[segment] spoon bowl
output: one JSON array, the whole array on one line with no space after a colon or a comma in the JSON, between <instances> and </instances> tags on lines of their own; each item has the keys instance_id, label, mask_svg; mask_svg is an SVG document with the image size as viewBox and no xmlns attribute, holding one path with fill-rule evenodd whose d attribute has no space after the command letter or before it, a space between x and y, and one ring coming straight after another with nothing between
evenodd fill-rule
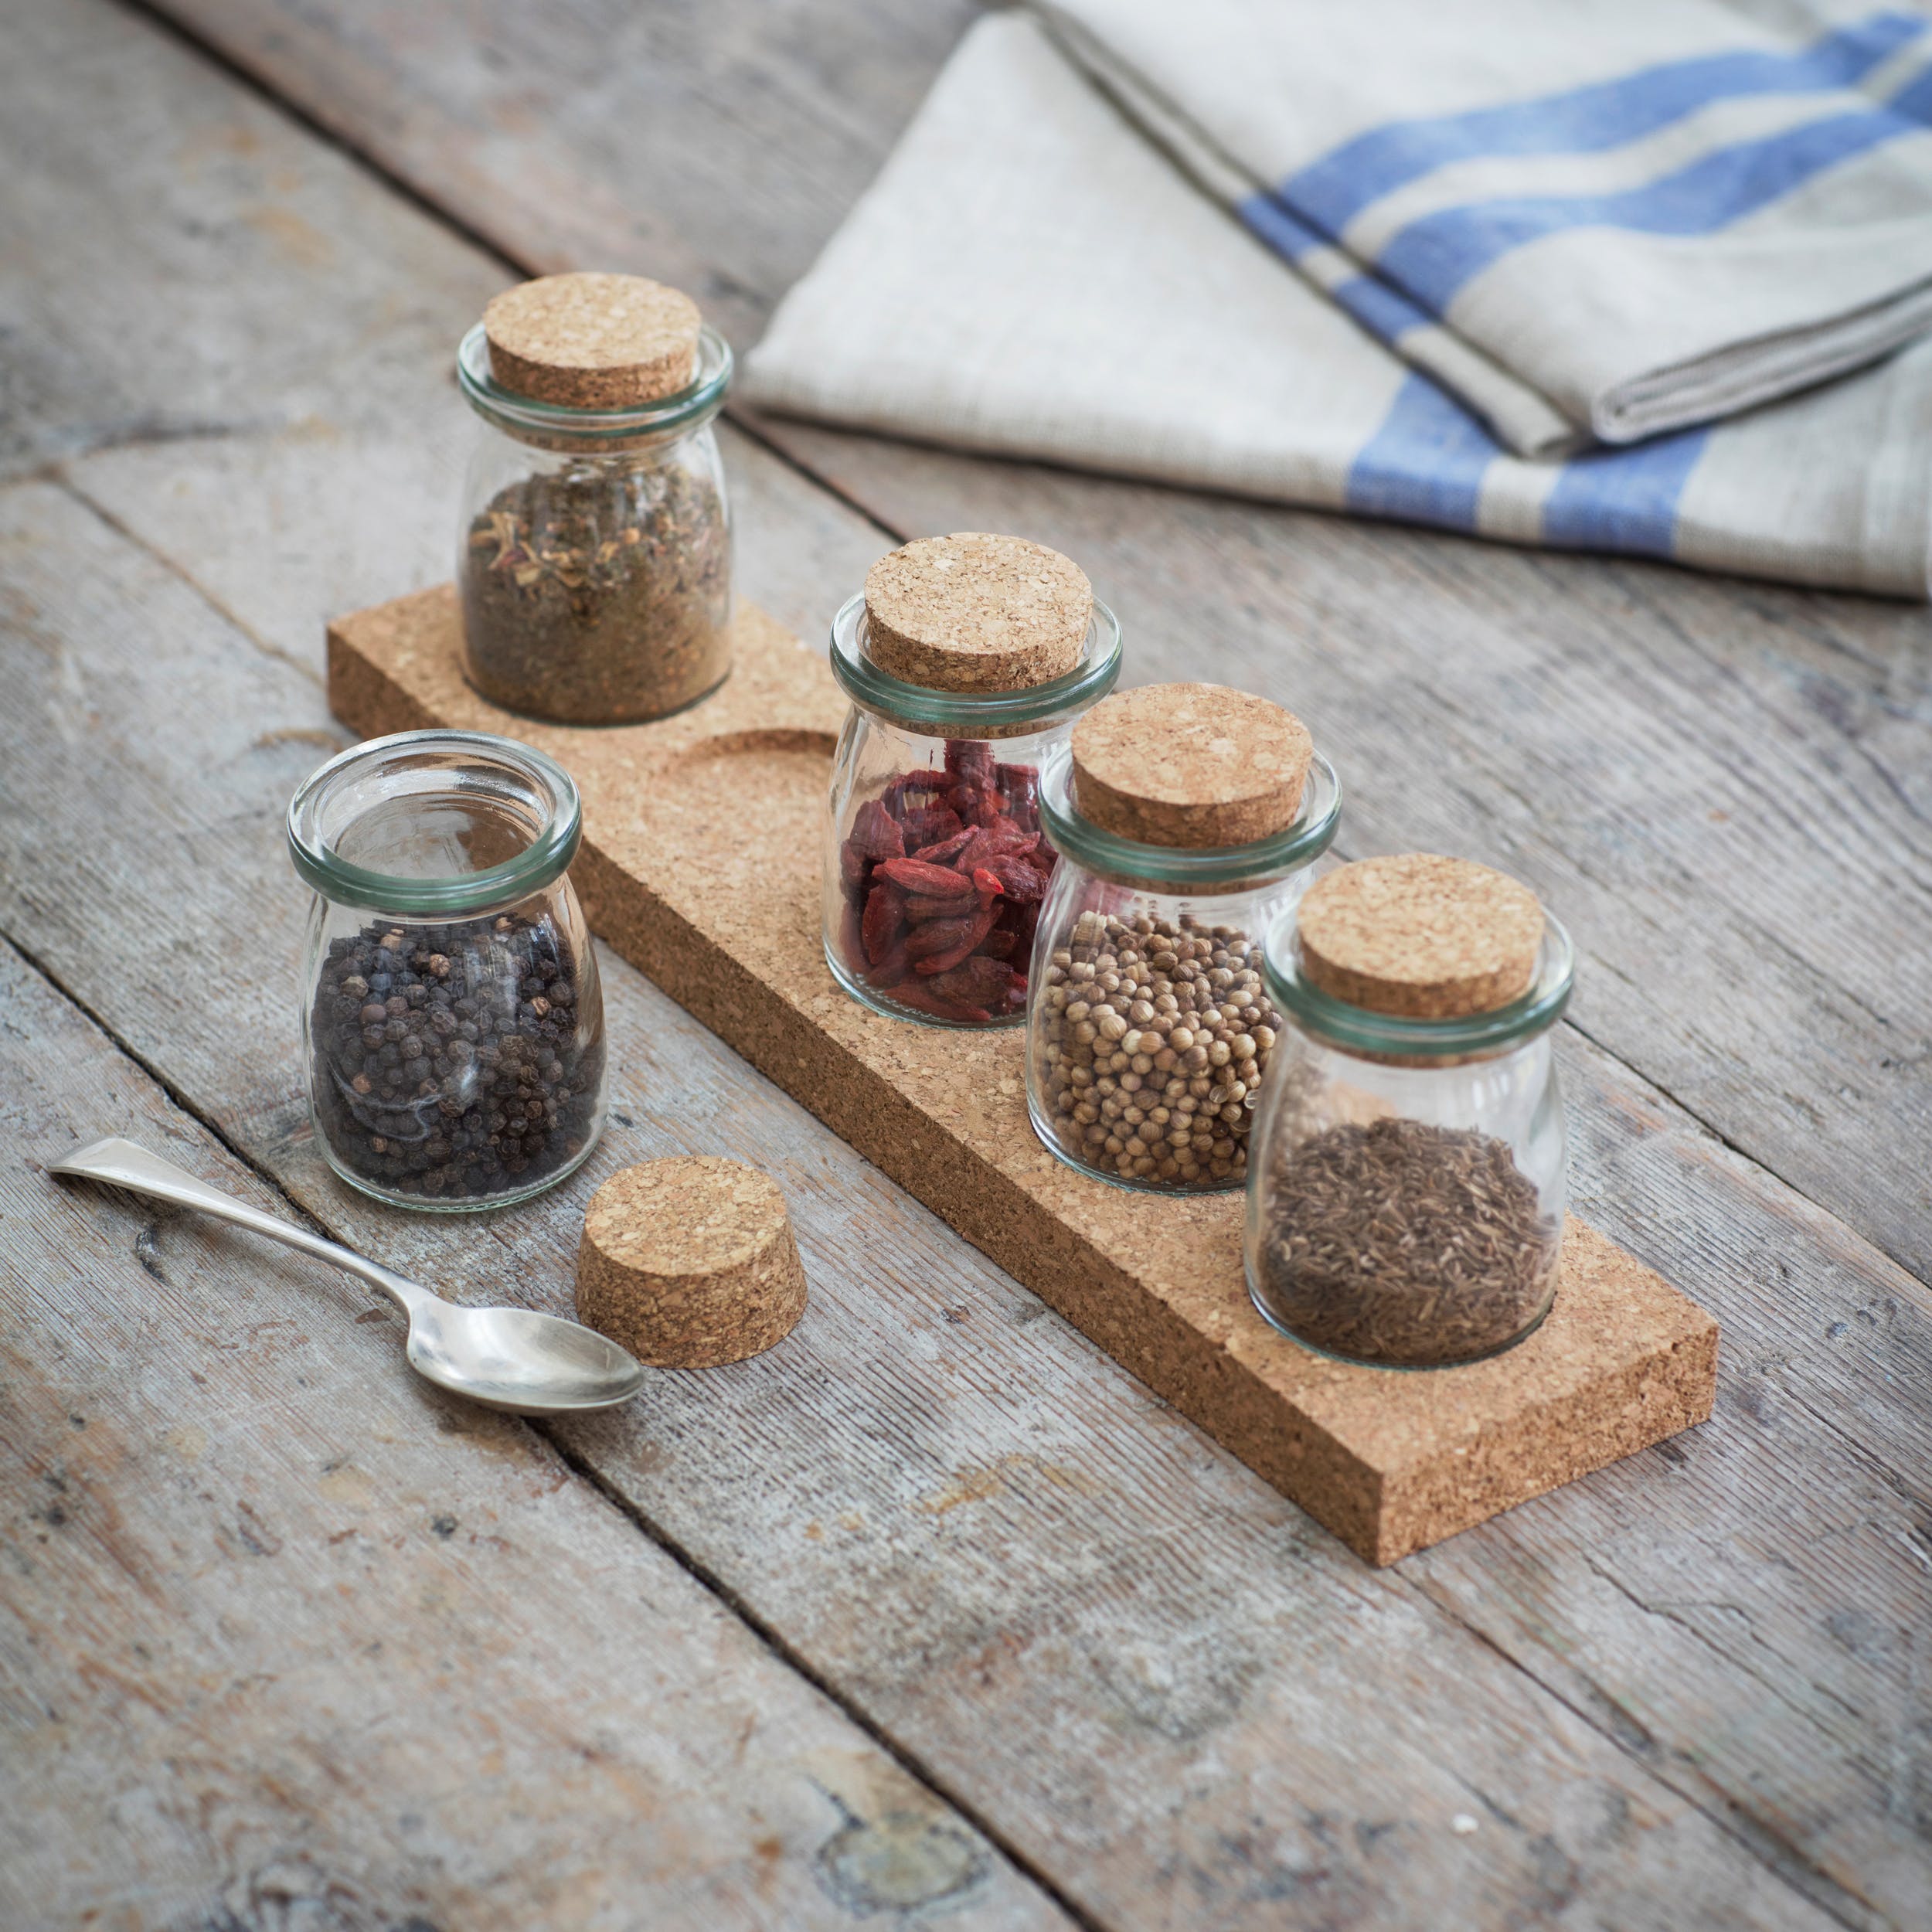
<instances>
[{"instance_id":1,"label":"spoon bowl","mask_svg":"<svg viewBox=\"0 0 1932 1932\"><path fill-rule=\"evenodd\" d=\"M579 1324L541 1313L504 1306L473 1308L433 1299L411 1311L405 1356L417 1372L438 1386L486 1406L519 1413L556 1413L604 1407L628 1400L641 1388L645 1376L641 1365L621 1346Z\"/></svg>"},{"instance_id":2,"label":"spoon bowl","mask_svg":"<svg viewBox=\"0 0 1932 1932\"><path fill-rule=\"evenodd\" d=\"M636 1394L644 1382L644 1368L621 1347L580 1325L539 1312L505 1306L471 1307L454 1304L352 1251L250 1206L128 1140L111 1136L77 1148L48 1169L53 1175L83 1178L202 1212L252 1230L355 1275L388 1296L407 1316L409 1328L405 1358L423 1378L457 1395L491 1407L524 1414L563 1414L614 1406Z\"/></svg>"}]
</instances>

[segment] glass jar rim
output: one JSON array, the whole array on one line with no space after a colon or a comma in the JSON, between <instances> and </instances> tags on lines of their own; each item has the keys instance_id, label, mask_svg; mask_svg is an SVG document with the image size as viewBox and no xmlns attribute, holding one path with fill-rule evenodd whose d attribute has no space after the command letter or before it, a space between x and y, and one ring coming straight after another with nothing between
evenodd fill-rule
<instances>
[{"instance_id":1,"label":"glass jar rim","mask_svg":"<svg viewBox=\"0 0 1932 1932\"><path fill-rule=\"evenodd\" d=\"M322 765L296 791L285 820L287 842L294 868L306 883L331 902L408 917L470 916L492 910L539 892L564 873L577 854L582 834L581 803L576 784L561 764L530 745L491 734L444 728L395 733L352 746ZM389 874L359 866L339 855L322 823L325 808L345 782L389 764L400 765L427 752L449 757L453 775L467 763L506 769L532 788L544 806L544 823L531 843L514 857L484 870L436 879Z\"/></svg>"},{"instance_id":2,"label":"glass jar rim","mask_svg":"<svg viewBox=\"0 0 1932 1932\"><path fill-rule=\"evenodd\" d=\"M1100 827L1080 814L1072 798L1072 747L1060 745L1042 759L1039 798L1043 824L1054 848L1095 875L1116 882L1148 886L1209 891L1267 884L1312 862L1326 850L1337 833L1341 809L1341 789L1333 767L1318 751L1312 754L1297 816L1285 828L1259 840L1230 847L1196 849L1161 846L1128 839Z\"/></svg>"},{"instance_id":3,"label":"glass jar rim","mask_svg":"<svg viewBox=\"0 0 1932 1932\"><path fill-rule=\"evenodd\" d=\"M597 441L628 440L658 435L706 420L721 406L733 372L733 354L724 338L707 324L701 325L691 382L672 394L634 406L617 410L592 410L551 403L522 395L499 383L492 373L485 326L479 321L463 337L456 357L459 388L472 407L488 420L510 433Z\"/></svg>"},{"instance_id":4,"label":"glass jar rim","mask_svg":"<svg viewBox=\"0 0 1932 1932\"><path fill-rule=\"evenodd\" d=\"M1088 709L1111 692L1120 673L1123 633L1111 608L1095 597L1081 660L1072 672L1042 684L1012 692L944 692L900 679L881 671L864 653L866 600L862 590L848 599L836 614L831 628L830 663L836 679L856 706L894 722L934 727L950 736L968 739L1029 725L1043 728L1058 718Z\"/></svg>"},{"instance_id":5,"label":"glass jar rim","mask_svg":"<svg viewBox=\"0 0 1932 1932\"><path fill-rule=\"evenodd\" d=\"M1304 975L1300 964L1295 909L1290 909L1277 923L1264 947L1263 976L1272 999L1314 1036L1344 1049L1408 1060L1458 1059L1506 1049L1546 1032L1564 1012L1573 988L1574 959L1572 943L1563 925L1546 912L1535 975L1526 992L1505 1005L1469 1015L1429 1019L1382 1012L1352 1005L1323 991Z\"/></svg>"}]
</instances>

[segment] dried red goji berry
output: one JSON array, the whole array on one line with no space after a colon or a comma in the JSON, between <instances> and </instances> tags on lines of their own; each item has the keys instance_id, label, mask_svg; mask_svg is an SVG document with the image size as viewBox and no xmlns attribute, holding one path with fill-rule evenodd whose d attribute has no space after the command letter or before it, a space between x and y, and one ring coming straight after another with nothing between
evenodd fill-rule
<instances>
[{"instance_id":1,"label":"dried red goji berry","mask_svg":"<svg viewBox=\"0 0 1932 1932\"><path fill-rule=\"evenodd\" d=\"M927 980L931 990L944 998L998 1011L1013 1003L1012 996L1016 989L1023 998L1025 981L1005 963L978 955Z\"/></svg>"},{"instance_id":2,"label":"dried red goji berry","mask_svg":"<svg viewBox=\"0 0 1932 1932\"><path fill-rule=\"evenodd\" d=\"M876 861L903 855L907 849L905 834L900 825L878 801L867 800L859 807L846 843L867 859Z\"/></svg>"},{"instance_id":3,"label":"dried red goji berry","mask_svg":"<svg viewBox=\"0 0 1932 1932\"><path fill-rule=\"evenodd\" d=\"M948 863L975 835L975 828L966 828L934 844L919 849L910 855L924 862L939 864Z\"/></svg>"},{"instance_id":4,"label":"dried red goji berry","mask_svg":"<svg viewBox=\"0 0 1932 1932\"><path fill-rule=\"evenodd\" d=\"M866 901L862 925L862 937L866 960L875 967L886 956L904 923L904 896L888 884L874 884Z\"/></svg>"},{"instance_id":5,"label":"dried red goji berry","mask_svg":"<svg viewBox=\"0 0 1932 1932\"><path fill-rule=\"evenodd\" d=\"M935 921L916 929L908 941L908 954L913 958L916 972L928 976L951 970L968 957L990 931L998 912L996 906L988 906L966 922ZM963 923L967 929L957 944L941 951L917 944L922 938Z\"/></svg>"},{"instance_id":6,"label":"dried red goji berry","mask_svg":"<svg viewBox=\"0 0 1932 1932\"><path fill-rule=\"evenodd\" d=\"M904 944L909 959L917 963L930 957L947 955L956 952L961 958L971 951L976 940L974 932L979 915L976 913L969 916L931 920L910 928Z\"/></svg>"},{"instance_id":7,"label":"dried red goji berry","mask_svg":"<svg viewBox=\"0 0 1932 1932\"><path fill-rule=\"evenodd\" d=\"M880 875L908 892L937 897L962 896L974 891L971 879L950 869L913 859L900 858L886 860L877 868Z\"/></svg>"}]
</instances>

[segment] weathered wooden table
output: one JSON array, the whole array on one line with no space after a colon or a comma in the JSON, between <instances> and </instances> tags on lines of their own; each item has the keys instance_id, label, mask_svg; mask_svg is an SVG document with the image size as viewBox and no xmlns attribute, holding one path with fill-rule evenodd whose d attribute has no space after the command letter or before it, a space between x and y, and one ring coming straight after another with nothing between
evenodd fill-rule
<instances>
[{"instance_id":1,"label":"weathered wooden table","mask_svg":"<svg viewBox=\"0 0 1932 1932\"><path fill-rule=\"evenodd\" d=\"M1217 675L1291 702L1353 777L1349 846L1467 851L1533 882L1579 939L1581 989L1564 1040L1581 1211L1719 1315L1725 1336L1717 1414L1702 1430L1375 1573L1175 1417L621 964L607 959L618 1100L607 1147L559 1197L462 1230L381 1213L330 1182L308 1141L294 1039L300 892L281 850L280 811L298 780L340 742L319 679L324 618L447 574L454 464L469 427L449 372L459 332L514 273L576 264L639 268L685 285L743 345L869 177L965 20L964 5L243 0L6 0L0 9L0 1923L9 1927L1927 1927L1932 1916L1932 631L1924 611L1468 543L743 419L728 430L745 592L811 636L876 554L908 533L1015 528L1068 550L1131 623L1137 676ZM781 1352L731 1371L659 1378L626 1413L539 1429L447 1403L402 1369L394 1323L338 1278L243 1238L54 1186L35 1164L112 1129L456 1292L565 1308L583 1199L617 1165L679 1148L736 1154L777 1174L798 1216L815 1299Z\"/></svg>"}]
</instances>

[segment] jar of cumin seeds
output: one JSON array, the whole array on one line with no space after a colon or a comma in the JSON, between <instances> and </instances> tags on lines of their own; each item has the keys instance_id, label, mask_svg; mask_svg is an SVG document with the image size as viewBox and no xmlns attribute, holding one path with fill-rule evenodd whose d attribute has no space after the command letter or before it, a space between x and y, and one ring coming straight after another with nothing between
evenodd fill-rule
<instances>
[{"instance_id":1,"label":"jar of cumin seeds","mask_svg":"<svg viewBox=\"0 0 1932 1932\"><path fill-rule=\"evenodd\" d=\"M1250 1292L1262 1315L1298 1341L1346 1360L1416 1369L1478 1360L1514 1345L1543 1322L1557 1291L1566 1184L1566 1124L1552 1052L1552 1032L1572 990L1572 953L1566 936L1527 888L1488 867L1429 854L1366 859L1320 880L1271 937L1263 976L1284 1025L1254 1137L1245 1252Z\"/></svg>"},{"instance_id":2,"label":"jar of cumin seeds","mask_svg":"<svg viewBox=\"0 0 1932 1932\"><path fill-rule=\"evenodd\" d=\"M493 299L458 351L458 384L483 425L468 468L460 522L457 564L466 675L486 699L513 712L555 722L598 726L648 720L684 708L715 689L730 670L732 573L730 518L714 425L732 374L731 351L680 292L635 276L573 273L524 284Z\"/></svg>"},{"instance_id":3,"label":"jar of cumin seeds","mask_svg":"<svg viewBox=\"0 0 1932 1932\"><path fill-rule=\"evenodd\" d=\"M1332 842L1341 811L1337 780L1300 721L1277 705L1223 686L1182 684L1145 687L1111 696L1087 714L1042 772L1041 818L1060 858L1039 923L1029 1011L1026 1090L1033 1124L1044 1145L1070 1166L1116 1185L1171 1193L1233 1190L1245 1182L1251 1124L1281 1026L1260 973L1262 934L1305 886L1308 868Z\"/></svg>"},{"instance_id":4,"label":"jar of cumin seeds","mask_svg":"<svg viewBox=\"0 0 1932 1932\"><path fill-rule=\"evenodd\" d=\"M1117 680L1122 649L1119 626L1075 564L1055 551L1016 537L972 532L917 540L879 560L832 626L831 666L852 702L834 764L823 879L824 947L834 978L858 1001L889 1016L954 1027L1015 1026L1023 1020L1035 932L1056 860L1039 814L1039 761Z\"/></svg>"}]
</instances>

